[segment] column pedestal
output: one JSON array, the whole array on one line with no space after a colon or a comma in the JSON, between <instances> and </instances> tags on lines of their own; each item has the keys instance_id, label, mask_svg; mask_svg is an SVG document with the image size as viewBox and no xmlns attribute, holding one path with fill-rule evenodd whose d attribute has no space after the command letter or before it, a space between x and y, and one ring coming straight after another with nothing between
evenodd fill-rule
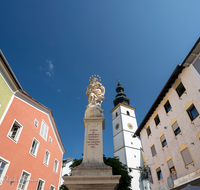
<instances>
[{"instance_id":1,"label":"column pedestal","mask_svg":"<svg viewBox=\"0 0 200 190\"><path fill-rule=\"evenodd\" d=\"M87 118L83 119L84 123L85 130L84 147L84 151L83 160L81 164L73 169L72 172L72 176L65 176L63 177L64 181L64 184L71 190L112 190L116 189L118 183L121 176L119 175L112 175L112 169L111 167L104 164L103 159L102 133L102 131L105 127L105 122L103 116L102 118L98 117L99 118Z\"/></svg>"}]
</instances>

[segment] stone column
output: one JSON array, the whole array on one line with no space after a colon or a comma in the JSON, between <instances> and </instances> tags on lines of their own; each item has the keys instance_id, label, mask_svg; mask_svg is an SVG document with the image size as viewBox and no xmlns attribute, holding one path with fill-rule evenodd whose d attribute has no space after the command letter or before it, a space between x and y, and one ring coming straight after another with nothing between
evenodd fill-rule
<instances>
[{"instance_id":1,"label":"stone column","mask_svg":"<svg viewBox=\"0 0 200 190\"><path fill-rule=\"evenodd\" d=\"M102 131L105 127L105 123L103 115L103 111L101 108L101 103L104 99L105 88L98 82L97 78L93 78L93 82L87 88L87 92L89 104L85 112L85 117L83 120L85 129L84 148L83 162L72 170L72 176L63 176L64 184L71 190L111 190L117 189L117 185L121 176L119 175L112 175L112 168L104 164L103 159L103 148L102 135Z\"/></svg>"},{"instance_id":2,"label":"stone column","mask_svg":"<svg viewBox=\"0 0 200 190\"><path fill-rule=\"evenodd\" d=\"M96 175L100 176L101 175L112 175L112 169L111 167L104 164L103 159L103 150L102 135L102 131L104 128L104 118L85 118L87 119L83 119L85 128L84 148L84 152L83 159L82 163L72 171L72 175L92 175L90 176Z\"/></svg>"}]
</instances>

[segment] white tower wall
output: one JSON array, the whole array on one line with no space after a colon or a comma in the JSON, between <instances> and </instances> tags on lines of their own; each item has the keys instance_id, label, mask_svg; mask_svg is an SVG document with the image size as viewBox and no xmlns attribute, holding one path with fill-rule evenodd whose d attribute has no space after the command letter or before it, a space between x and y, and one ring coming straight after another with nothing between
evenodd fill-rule
<instances>
[{"instance_id":1,"label":"white tower wall","mask_svg":"<svg viewBox=\"0 0 200 190\"><path fill-rule=\"evenodd\" d=\"M133 190L139 190L143 189L142 187L142 183L140 180L140 173L138 169L139 167L144 165L143 164L141 154L141 143L139 139L137 138L133 138L133 135L137 128L137 122L136 120L134 108L131 107L120 103L111 111L112 113L113 132L114 150L114 155L119 157L120 161L125 164L130 168L132 169L131 175L133 176L131 185Z\"/></svg>"},{"instance_id":2,"label":"white tower wall","mask_svg":"<svg viewBox=\"0 0 200 190\"><path fill-rule=\"evenodd\" d=\"M115 153L114 152L114 156L119 157L120 161L124 164L126 164L126 155L124 147L123 149L121 149Z\"/></svg>"}]
</instances>

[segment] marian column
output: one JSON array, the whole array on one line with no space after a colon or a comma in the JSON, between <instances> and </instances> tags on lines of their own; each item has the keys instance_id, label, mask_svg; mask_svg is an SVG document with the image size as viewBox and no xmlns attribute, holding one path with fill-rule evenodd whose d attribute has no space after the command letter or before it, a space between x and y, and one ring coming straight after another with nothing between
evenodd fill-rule
<instances>
[{"instance_id":1,"label":"marian column","mask_svg":"<svg viewBox=\"0 0 200 190\"><path fill-rule=\"evenodd\" d=\"M107 190L116 189L118 183L121 176L117 175L112 175L112 168L104 164L103 159L103 151L102 134L102 130L105 129L104 112L102 108L101 109L101 104L104 100L105 89L103 85L100 83L101 79L98 75L90 76L90 84L87 88L86 94L88 97L88 105L86 108L84 122L85 131L84 146L84 151L83 160L81 164L72 170L72 176L65 176L63 177L65 185L71 190Z\"/></svg>"}]
</instances>

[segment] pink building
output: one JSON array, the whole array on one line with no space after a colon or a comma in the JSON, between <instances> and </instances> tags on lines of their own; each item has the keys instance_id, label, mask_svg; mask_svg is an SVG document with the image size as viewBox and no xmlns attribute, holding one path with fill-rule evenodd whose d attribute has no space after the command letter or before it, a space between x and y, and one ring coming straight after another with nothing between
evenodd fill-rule
<instances>
[{"instance_id":1,"label":"pink building","mask_svg":"<svg viewBox=\"0 0 200 190\"><path fill-rule=\"evenodd\" d=\"M65 150L52 114L51 110L35 100L23 90L1 51L0 52L0 145L0 190L14 190L12 189L23 190L31 189L38 190L55 190L59 188L62 169L62 160Z\"/></svg>"}]
</instances>

